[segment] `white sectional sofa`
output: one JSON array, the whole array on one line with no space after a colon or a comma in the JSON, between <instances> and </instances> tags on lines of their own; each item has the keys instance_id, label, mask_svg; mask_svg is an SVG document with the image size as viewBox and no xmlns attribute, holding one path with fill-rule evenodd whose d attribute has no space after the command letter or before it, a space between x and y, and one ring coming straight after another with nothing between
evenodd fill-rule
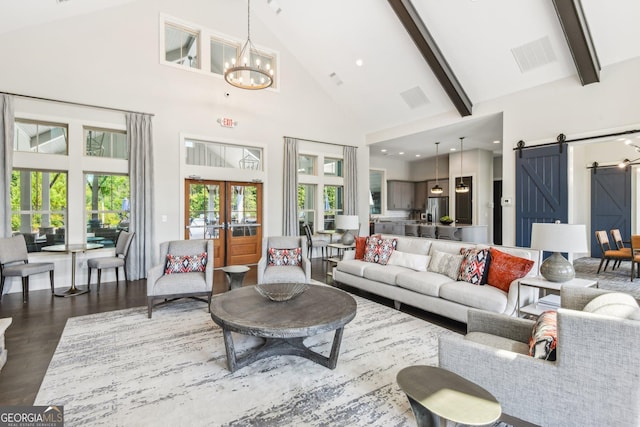
<instances>
[{"instance_id":1,"label":"white sectional sofa","mask_svg":"<svg viewBox=\"0 0 640 427\"><path fill-rule=\"evenodd\" d=\"M508 293L492 285L477 285L452 279L445 275L431 271L417 271L411 268L398 265L385 265L353 259L355 251L347 251L342 261L338 262L333 271L333 277L336 282L364 290L393 300L397 310L403 303L459 321L466 323L468 309L473 308L515 316L518 293L517 280L512 281ZM459 255L461 248L472 248L483 249L491 246L483 244L447 241L426 238L386 235L382 238L397 239L396 252L432 256L436 251ZM540 251L527 248L492 246L501 251L522 258L533 260L534 264L527 276L539 275ZM537 299L537 289L523 286L520 291L521 304L525 305Z\"/></svg>"}]
</instances>

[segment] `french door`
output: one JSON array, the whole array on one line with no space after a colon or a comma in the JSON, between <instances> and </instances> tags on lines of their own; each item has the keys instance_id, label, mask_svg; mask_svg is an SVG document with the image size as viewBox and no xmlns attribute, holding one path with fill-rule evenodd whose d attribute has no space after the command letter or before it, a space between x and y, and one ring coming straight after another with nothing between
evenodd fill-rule
<instances>
[{"instance_id":1,"label":"french door","mask_svg":"<svg viewBox=\"0 0 640 427\"><path fill-rule=\"evenodd\" d=\"M214 267L238 264L256 264L259 260L261 255L262 233L262 183L257 183L199 180L186 179L185 184L185 239L211 239L214 243Z\"/></svg>"}]
</instances>

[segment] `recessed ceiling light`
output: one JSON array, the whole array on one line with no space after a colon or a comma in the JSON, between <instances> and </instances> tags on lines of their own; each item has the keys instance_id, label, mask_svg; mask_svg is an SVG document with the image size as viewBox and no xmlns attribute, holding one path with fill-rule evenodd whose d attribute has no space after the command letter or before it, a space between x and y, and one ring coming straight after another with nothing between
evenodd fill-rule
<instances>
[{"instance_id":1,"label":"recessed ceiling light","mask_svg":"<svg viewBox=\"0 0 640 427\"><path fill-rule=\"evenodd\" d=\"M414 155L417 157L421 157L421 155L419 154Z\"/></svg>"},{"instance_id":2,"label":"recessed ceiling light","mask_svg":"<svg viewBox=\"0 0 640 427\"><path fill-rule=\"evenodd\" d=\"M456 148L450 148L450 151L456 151Z\"/></svg>"},{"instance_id":3,"label":"recessed ceiling light","mask_svg":"<svg viewBox=\"0 0 640 427\"><path fill-rule=\"evenodd\" d=\"M400 155L404 155L404 152L400 151L402 152L397 153Z\"/></svg>"},{"instance_id":4,"label":"recessed ceiling light","mask_svg":"<svg viewBox=\"0 0 640 427\"><path fill-rule=\"evenodd\" d=\"M498 140L494 140L493 142L494 144L498 144L501 142Z\"/></svg>"},{"instance_id":5,"label":"recessed ceiling light","mask_svg":"<svg viewBox=\"0 0 640 427\"><path fill-rule=\"evenodd\" d=\"M387 152L387 149L381 149L380 151L384 153L385 152Z\"/></svg>"},{"instance_id":6,"label":"recessed ceiling light","mask_svg":"<svg viewBox=\"0 0 640 427\"><path fill-rule=\"evenodd\" d=\"M361 59L357 59L356 62L355 62L358 67L362 67L363 65L363 60Z\"/></svg>"}]
</instances>

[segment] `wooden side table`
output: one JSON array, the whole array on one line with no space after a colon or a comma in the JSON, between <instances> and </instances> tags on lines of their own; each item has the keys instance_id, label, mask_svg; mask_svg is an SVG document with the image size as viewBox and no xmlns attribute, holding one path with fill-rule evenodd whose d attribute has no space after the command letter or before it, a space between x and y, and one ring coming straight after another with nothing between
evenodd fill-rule
<instances>
[{"instance_id":1,"label":"wooden side table","mask_svg":"<svg viewBox=\"0 0 640 427\"><path fill-rule=\"evenodd\" d=\"M229 290L237 289L242 287L245 274L249 271L249 267L242 265L231 265L222 267L221 270L225 273L229 286Z\"/></svg>"},{"instance_id":2,"label":"wooden side table","mask_svg":"<svg viewBox=\"0 0 640 427\"><path fill-rule=\"evenodd\" d=\"M418 365L402 369L397 375L397 382L408 398L417 422L417 427L426 427L445 426L447 420L460 424L473 426L490 424L498 420L501 415L501 406L494 396L481 387L450 371L435 366Z\"/></svg>"}]
</instances>

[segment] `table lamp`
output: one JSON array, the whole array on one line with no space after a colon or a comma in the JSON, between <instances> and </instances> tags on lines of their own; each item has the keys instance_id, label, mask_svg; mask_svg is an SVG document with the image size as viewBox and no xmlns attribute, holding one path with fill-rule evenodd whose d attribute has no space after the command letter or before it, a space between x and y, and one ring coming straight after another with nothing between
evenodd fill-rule
<instances>
[{"instance_id":1,"label":"table lamp","mask_svg":"<svg viewBox=\"0 0 640 427\"><path fill-rule=\"evenodd\" d=\"M351 232L351 230L359 230L359 217L356 215L336 215L336 230L343 230L343 233L341 243L345 245L351 245L355 241L355 237Z\"/></svg>"},{"instance_id":2,"label":"table lamp","mask_svg":"<svg viewBox=\"0 0 640 427\"><path fill-rule=\"evenodd\" d=\"M554 282L565 282L575 278L575 271L573 265L561 255L561 252L574 253L583 253L588 252L586 233L586 226L583 224L562 224L558 222L554 223L532 223L531 248L554 253L540 265L540 272L543 277L549 281Z\"/></svg>"}]
</instances>

